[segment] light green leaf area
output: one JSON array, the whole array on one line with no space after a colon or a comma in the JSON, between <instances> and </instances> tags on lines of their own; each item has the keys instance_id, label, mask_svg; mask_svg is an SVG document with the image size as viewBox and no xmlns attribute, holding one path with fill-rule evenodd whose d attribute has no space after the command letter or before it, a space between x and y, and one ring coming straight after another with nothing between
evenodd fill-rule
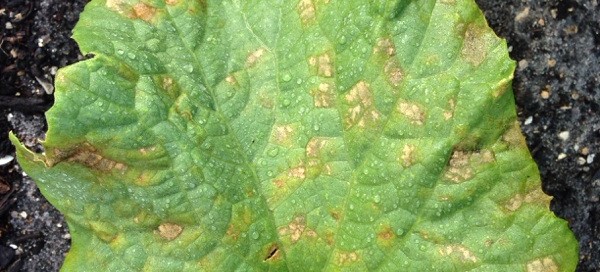
<instances>
[{"instance_id":1,"label":"light green leaf area","mask_svg":"<svg viewBox=\"0 0 600 272\"><path fill-rule=\"evenodd\" d=\"M514 62L508 58L506 43L494 35L473 0L94 0L88 4L73 34L83 52L94 57L62 69L56 77L56 104L47 114L49 127L44 154L33 154L20 145L18 152L23 169L37 181L45 196L66 216L72 236L72 248L63 267L65 271L333 271L572 271L577 263L577 243L565 222L548 210L549 198L541 191L538 170L530 156L517 123L511 85Z\"/></svg>"}]
</instances>

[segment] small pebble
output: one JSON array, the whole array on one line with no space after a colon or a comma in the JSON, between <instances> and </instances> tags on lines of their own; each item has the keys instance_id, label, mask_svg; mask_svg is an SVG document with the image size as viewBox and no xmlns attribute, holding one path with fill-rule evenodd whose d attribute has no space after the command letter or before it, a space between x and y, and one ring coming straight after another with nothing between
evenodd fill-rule
<instances>
[{"instance_id":1,"label":"small pebble","mask_svg":"<svg viewBox=\"0 0 600 272\"><path fill-rule=\"evenodd\" d=\"M581 154L584 155L588 155L589 153L589 148L587 147L585 147L581 149Z\"/></svg>"},{"instance_id":2,"label":"small pebble","mask_svg":"<svg viewBox=\"0 0 600 272\"><path fill-rule=\"evenodd\" d=\"M524 125L528 125L532 123L533 119L533 118L534 117L530 116L524 121Z\"/></svg>"},{"instance_id":3,"label":"small pebble","mask_svg":"<svg viewBox=\"0 0 600 272\"><path fill-rule=\"evenodd\" d=\"M564 153L560 153L562 154L559 154L557 160L561 160L567 157L568 156Z\"/></svg>"},{"instance_id":4,"label":"small pebble","mask_svg":"<svg viewBox=\"0 0 600 272\"><path fill-rule=\"evenodd\" d=\"M586 163L586 159L582 157L578 157L577 162L579 165L584 165Z\"/></svg>"},{"instance_id":5,"label":"small pebble","mask_svg":"<svg viewBox=\"0 0 600 272\"><path fill-rule=\"evenodd\" d=\"M23 218L24 219L26 219L28 215L25 211L21 211L23 212L19 213L19 216Z\"/></svg>"},{"instance_id":6,"label":"small pebble","mask_svg":"<svg viewBox=\"0 0 600 272\"><path fill-rule=\"evenodd\" d=\"M19 247L18 246L14 244L11 244L8 246L15 250Z\"/></svg>"},{"instance_id":7,"label":"small pebble","mask_svg":"<svg viewBox=\"0 0 600 272\"><path fill-rule=\"evenodd\" d=\"M519 70L523 70L527 68L528 66L529 65L527 60L525 59L523 59L518 62L518 68Z\"/></svg>"},{"instance_id":8,"label":"small pebble","mask_svg":"<svg viewBox=\"0 0 600 272\"><path fill-rule=\"evenodd\" d=\"M593 163L595 156L595 154L591 154L587 156L587 163L589 164Z\"/></svg>"},{"instance_id":9,"label":"small pebble","mask_svg":"<svg viewBox=\"0 0 600 272\"><path fill-rule=\"evenodd\" d=\"M548 99L550 97L550 93L547 91L545 90L540 93L540 94L543 99Z\"/></svg>"},{"instance_id":10,"label":"small pebble","mask_svg":"<svg viewBox=\"0 0 600 272\"><path fill-rule=\"evenodd\" d=\"M13 162L14 157L9 155L6 156L1 158L0 159L0 165L5 165L11 162L12 160Z\"/></svg>"},{"instance_id":11,"label":"small pebble","mask_svg":"<svg viewBox=\"0 0 600 272\"><path fill-rule=\"evenodd\" d=\"M568 140L570 136L570 132L568 131L563 131L559 133L558 136L562 141L566 141Z\"/></svg>"}]
</instances>

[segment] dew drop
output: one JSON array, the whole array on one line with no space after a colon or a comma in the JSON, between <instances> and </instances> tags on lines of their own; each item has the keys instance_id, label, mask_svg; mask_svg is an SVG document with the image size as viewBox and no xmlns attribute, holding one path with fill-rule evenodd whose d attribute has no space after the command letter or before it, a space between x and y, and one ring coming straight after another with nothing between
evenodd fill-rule
<instances>
[{"instance_id":1,"label":"dew drop","mask_svg":"<svg viewBox=\"0 0 600 272\"><path fill-rule=\"evenodd\" d=\"M251 238L255 240L257 240L260 236L258 232L254 232L251 234Z\"/></svg>"},{"instance_id":2,"label":"dew drop","mask_svg":"<svg viewBox=\"0 0 600 272\"><path fill-rule=\"evenodd\" d=\"M282 76L282 80L286 82L289 82L292 78L290 74L285 74Z\"/></svg>"},{"instance_id":3,"label":"dew drop","mask_svg":"<svg viewBox=\"0 0 600 272\"><path fill-rule=\"evenodd\" d=\"M268 155L272 157L274 157L278 155L278 153L279 149L276 147L274 148L273 148L268 151Z\"/></svg>"},{"instance_id":4,"label":"dew drop","mask_svg":"<svg viewBox=\"0 0 600 272\"><path fill-rule=\"evenodd\" d=\"M303 80L301 79L297 79L296 83L299 85L302 84Z\"/></svg>"},{"instance_id":5,"label":"dew drop","mask_svg":"<svg viewBox=\"0 0 600 272\"><path fill-rule=\"evenodd\" d=\"M316 123L313 127L313 128L315 131L319 131L320 129L319 125L317 124Z\"/></svg>"},{"instance_id":6,"label":"dew drop","mask_svg":"<svg viewBox=\"0 0 600 272\"><path fill-rule=\"evenodd\" d=\"M146 46L150 51L155 52L159 51L160 50L159 45L160 44L160 40L156 39L157 38L153 38L146 41Z\"/></svg>"},{"instance_id":7,"label":"dew drop","mask_svg":"<svg viewBox=\"0 0 600 272\"><path fill-rule=\"evenodd\" d=\"M194 71L194 67L190 64L185 64L183 68L189 73L192 73Z\"/></svg>"},{"instance_id":8,"label":"dew drop","mask_svg":"<svg viewBox=\"0 0 600 272\"><path fill-rule=\"evenodd\" d=\"M291 102L289 99L284 99L283 102L283 106L287 107L288 106L292 103Z\"/></svg>"},{"instance_id":9,"label":"dew drop","mask_svg":"<svg viewBox=\"0 0 600 272\"><path fill-rule=\"evenodd\" d=\"M350 204L349 207L350 210L354 210L354 205L352 204Z\"/></svg>"},{"instance_id":10,"label":"dew drop","mask_svg":"<svg viewBox=\"0 0 600 272\"><path fill-rule=\"evenodd\" d=\"M132 53L128 53L127 56L128 58L132 59L132 60L136 58L136 55Z\"/></svg>"},{"instance_id":11,"label":"dew drop","mask_svg":"<svg viewBox=\"0 0 600 272\"><path fill-rule=\"evenodd\" d=\"M342 35L339 40L339 43L343 45L344 44L346 44L347 40L346 41L346 36Z\"/></svg>"},{"instance_id":12,"label":"dew drop","mask_svg":"<svg viewBox=\"0 0 600 272\"><path fill-rule=\"evenodd\" d=\"M377 194L374 198L374 202L376 203L380 203L381 199L382 198L378 195Z\"/></svg>"},{"instance_id":13,"label":"dew drop","mask_svg":"<svg viewBox=\"0 0 600 272\"><path fill-rule=\"evenodd\" d=\"M117 54L122 55L124 54L124 50L120 49L118 49L117 52Z\"/></svg>"}]
</instances>

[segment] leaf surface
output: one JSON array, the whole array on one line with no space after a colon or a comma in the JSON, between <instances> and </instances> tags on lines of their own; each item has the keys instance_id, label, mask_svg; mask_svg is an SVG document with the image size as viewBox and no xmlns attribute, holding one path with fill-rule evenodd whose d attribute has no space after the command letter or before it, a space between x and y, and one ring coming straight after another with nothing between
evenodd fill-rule
<instances>
[{"instance_id":1,"label":"leaf surface","mask_svg":"<svg viewBox=\"0 0 600 272\"><path fill-rule=\"evenodd\" d=\"M56 78L56 104L47 114L49 129L44 144L46 154L34 154L19 146L19 161L52 203L66 215L72 237L72 248L63 267L64 271L254 271L261 270L318 271L322 270L445 271L572 271L577 263L577 243L565 222L548 210L549 198L541 191L538 171L529 153L517 123L511 85L514 63L508 56L506 46L489 28L473 0L365 1L347 0L91 0L73 33L82 51L95 57L61 69Z\"/></svg>"}]
</instances>

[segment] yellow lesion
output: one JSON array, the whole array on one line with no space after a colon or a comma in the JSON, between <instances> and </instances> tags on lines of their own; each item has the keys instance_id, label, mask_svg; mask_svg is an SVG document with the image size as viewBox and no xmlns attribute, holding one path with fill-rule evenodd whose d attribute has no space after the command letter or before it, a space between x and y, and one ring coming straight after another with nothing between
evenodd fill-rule
<instances>
[{"instance_id":1,"label":"yellow lesion","mask_svg":"<svg viewBox=\"0 0 600 272\"><path fill-rule=\"evenodd\" d=\"M511 198L504 204L504 208L512 212L518 210L523 204L527 204L531 203L535 204L542 205L547 208L549 208L550 202L552 197L545 194L539 186L537 186L532 190L525 195L521 194L518 194Z\"/></svg>"},{"instance_id":2,"label":"yellow lesion","mask_svg":"<svg viewBox=\"0 0 600 272\"><path fill-rule=\"evenodd\" d=\"M438 250L439 254L445 257L446 256L454 256L459 258L462 262L467 263L467 262L474 263L478 262L479 260L475 254L469 249L463 245L453 244L455 245L448 245L443 247Z\"/></svg>"},{"instance_id":3,"label":"yellow lesion","mask_svg":"<svg viewBox=\"0 0 600 272\"><path fill-rule=\"evenodd\" d=\"M546 257L544 258L536 259L532 261L527 264L527 272L557 272L560 270L558 266L554 260L550 257Z\"/></svg>"},{"instance_id":4,"label":"yellow lesion","mask_svg":"<svg viewBox=\"0 0 600 272\"><path fill-rule=\"evenodd\" d=\"M305 25L314 21L316 17L316 9L315 5L312 0L302 0L298 3L297 10L298 8L298 13L300 17L303 24Z\"/></svg>"},{"instance_id":5,"label":"yellow lesion","mask_svg":"<svg viewBox=\"0 0 600 272\"><path fill-rule=\"evenodd\" d=\"M463 47L461 51L461 55L466 61L475 66L479 66L483 62L487 56L488 47L491 42L490 37L487 36L487 31L484 27L475 25L470 23L466 28L465 32L464 37Z\"/></svg>"},{"instance_id":6,"label":"yellow lesion","mask_svg":"<svg viewBox=\"0 0 600 272\"><path fill-rule=\"evenodd\" d=\"M157 12L156 8L148 4L141 2L132 5L129 3L127 3L123 0L107 0L105 5L108 8L122 15L132 19L140 19L149 22L153 21L155 17Z\"/></svg>"},{"instance_id":7,"label":"yellow lesion","mask_svg":"<svg viewBox=\"0 0 600 272\"><path fill-rule=\"evenodd\" d=\"M409 167L413 165L415 163L416 159L416 148L415 146L410 144L405 144L407 145L404 145L400 159L401 164L405 167Z\"/></svg>"},{"instance_id":8,"label":"yellow lesion","mask_svg":"<svg viewBox=\"0 0 600 272\"><path fill-rule=\"evenodd\" d=\"M246 62L246 66L248 67L252 67L257 63L259 62L261 58L265 55L266 51L264 48L260 48L250 53L247 57Z\"/></svg>"},{"instance_id":9,"label":"yellow lesion","mask_svg":"<svg viewBox=\"0 0 600 272\"><path fill-rule=\"evenodd\" d=\"M358 253L354 251L350 252L346 252L338 251L340 252L336 252L336 260L337 264L341 266L350 264L359 261L360 257Z\"/></svg>"}]
</instances>

